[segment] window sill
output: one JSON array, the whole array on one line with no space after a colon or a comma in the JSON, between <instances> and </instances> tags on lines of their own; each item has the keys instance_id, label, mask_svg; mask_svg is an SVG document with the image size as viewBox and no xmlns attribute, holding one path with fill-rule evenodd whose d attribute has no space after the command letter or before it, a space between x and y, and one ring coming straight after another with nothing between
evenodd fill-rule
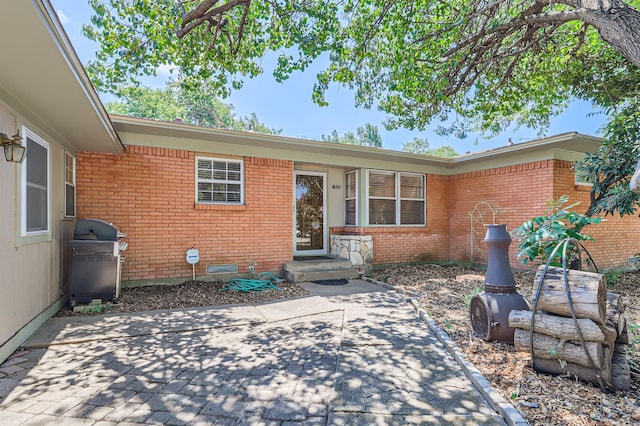
<instances>
[{"instance_id":1,"label":"window sill","mask_svg":"<svg viewBox=\"0 0 640 426\"><path fill-rule=\"evenodd\" d=\"M201 210L224 211L246 211L246 205L239 205L217 204L209 204L195 203L194 206L195 210Z\"/></svg>"}]
</instances>

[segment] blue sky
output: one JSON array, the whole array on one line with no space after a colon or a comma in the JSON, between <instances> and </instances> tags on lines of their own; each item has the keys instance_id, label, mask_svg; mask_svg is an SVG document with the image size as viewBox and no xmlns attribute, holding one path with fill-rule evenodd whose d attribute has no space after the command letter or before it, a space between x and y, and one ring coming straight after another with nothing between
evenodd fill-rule
<instances>
[{"instance_id":1,"label":"blue sky","mask_svg":"<svg viewBox=\"0 0 640 426\"><path fill-rule=\"evenodd\" d=\"M237 115L245 116L255 112L261 121L270 127L282 129L282 135L312 139L320 139L321 134L328 134L335 129L342 134L366 123L377 125L382 136L384 148L401 150L402 144L416 137L427 139L433 148L443 145L453 146L460 155L468 151L478 151L505 145L510 137L516 143L538 138L537 131L529 129L509 130L496 137L487 140L473 134L464 139L459 139L453 136L439 136L433 130L436 125L422 132L403 129L387 131L382 124L386 116L381 111L355 108L354 95L349 89L333 85L327 94L328 107L319 107L310 100L317 69L309 68L306 72L293 74L285 83L276 83L270 72L271 70L265 62L265 74L255 79L247 79L242 89L233 93L226 102L233 104ZM83 63L93 58L97 46L81 34L82 24L90 22L91 9L85 0L52 0L70 39ZM587 102L573 102L567 111L551 120L551 125L544 135L549 136L565 132L575 131L590 135L598 135L598 130L604 122L604 115L598 113ZM169 77L168 73L159 75L160 79L148 79L145 84L155 87L163 87L165 79Z\"/></svg>"}]
</instances>

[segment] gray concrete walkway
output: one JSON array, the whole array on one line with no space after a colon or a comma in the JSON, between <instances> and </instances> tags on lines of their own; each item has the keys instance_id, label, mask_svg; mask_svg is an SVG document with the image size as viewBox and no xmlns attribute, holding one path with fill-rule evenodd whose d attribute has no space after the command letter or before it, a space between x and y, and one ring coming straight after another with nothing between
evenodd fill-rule
<instances>
[{"instance_id":1,"label":"gray concrete walkway","mask_svg":"<svg viewBox=\"0 0 640 426\"><path fill-rule=\"evenodd\" d=\"M305 285L314 295L258 306L234 306L90 317L52 318L21 349L0 366L0 425L110 425L123 424L305 425L504 424L504 420L489 407L458 366L402 296L357 279L344 286Z\"/></svg>"}]
</instances>

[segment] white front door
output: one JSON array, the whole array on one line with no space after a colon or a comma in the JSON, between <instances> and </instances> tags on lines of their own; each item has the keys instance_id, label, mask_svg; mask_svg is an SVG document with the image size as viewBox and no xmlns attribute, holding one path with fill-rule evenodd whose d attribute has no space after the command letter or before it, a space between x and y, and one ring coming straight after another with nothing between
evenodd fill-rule
<instances>
[{"instance_id":1,"label":"white front door","mask_svg":"<svg viewBox=\"0 0 640 426\"><path fill-rule=\"evenodd\" d=\"M326 211L326 173L318 172L308 172L296 171L295 175L294 190L294 242L294 256L314 256L327 254L327 245L328 233Z\"/></svg>"}]
</instances>

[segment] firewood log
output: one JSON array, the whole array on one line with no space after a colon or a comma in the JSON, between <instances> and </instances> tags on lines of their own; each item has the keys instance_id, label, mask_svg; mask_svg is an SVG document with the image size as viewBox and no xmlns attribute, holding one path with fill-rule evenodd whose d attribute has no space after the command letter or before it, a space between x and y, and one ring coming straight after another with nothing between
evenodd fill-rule
<instances>
[{"instance_id":1,"label":"firewood log","mask_svg":"<svg viewBox=\"0 0 640 426\"><path fill-rule=\"evenodd\" d=\"M579 342L569 341L563 341L547 335L538 333L533 333L533 338L534 360L542 359L561 360L592 369L592 365L583 347ZM597 370L608 370L610 362L606 361L602 343L586 341L585 346ZM514 347L516 351L530 352L530 331L519 329L515 329L514 338Z\"/></svg>"},{"instance_id":2,"label":"firewood log","mask_svg":"<svg viewBox=\"0 0 640 426\"><path fill-rule=\"evenodd\" d=\"M568 284L576 318L589 318L601 326L606 322L606 288L603 275L595 273L572 270L567 270ZM545 275L538 299L537 309L550 312L565 317L571 317L572 313L569 307L567 294L566 294L562 268L550 267ZM536 273L533 300L537 297L538 286L544 269L542 265Z\"/></svg>"},{"instance_id":3,"label":"firewood log","mask_svg":"<svg viewBox=\"0 0 640 426\"><path fill-rule=\"evenodd\" d=\"M535 315L535 322L534 331L560 339L565 340L579 341L579 336L573 318L569 318L539 313ZM577 320L584 339L588 341L601 342L607 342L605 335L599 326L591 320L586 318ZM509 315L509 326L512 327L526 330L530 330L531 322L531 311L519 310L512 310Z\"/></svg>"},{"instance_id":4,"label":"firewood log","mask_svg":"<svg viewBox=\"0 0 640 426\"><path fill-rule=\"evenodd\" d=\"M626 324L624 315L626 308L626 304L622 296L616 293L609 292L607 295L607 325L611 327L616 330L618 336L624 331Z\"/></svg>"},{"instance_id":5,"label":"firewood log","mask_svg":"<svg viewBox=\"0 0 640 426\"><path fill-rule=\"evenodd\" d=\"M611 376L611 371L595 370L594 369L571 363L561 364L559 360L543 359L538 358L534 360L534 368L536 371L558 375L563 375L567 374L571 376L575 376L584 381L598 386L599 384L598 375L602 380L605 387L613 387L613 384Z\"/></svg>"},{"instance_id":6,"label":"firewood log","mask_svg":"<svg viewBox=\"0 0 640 426\"><path fill-rule=\"evenodd\" d=\"M612 360L612 376L613 388L617 390L628 390L630 387L631 378L630 374L630 370L627 358L627 344L616 344L614 348Z\"/></svg>"}]
</instances>

